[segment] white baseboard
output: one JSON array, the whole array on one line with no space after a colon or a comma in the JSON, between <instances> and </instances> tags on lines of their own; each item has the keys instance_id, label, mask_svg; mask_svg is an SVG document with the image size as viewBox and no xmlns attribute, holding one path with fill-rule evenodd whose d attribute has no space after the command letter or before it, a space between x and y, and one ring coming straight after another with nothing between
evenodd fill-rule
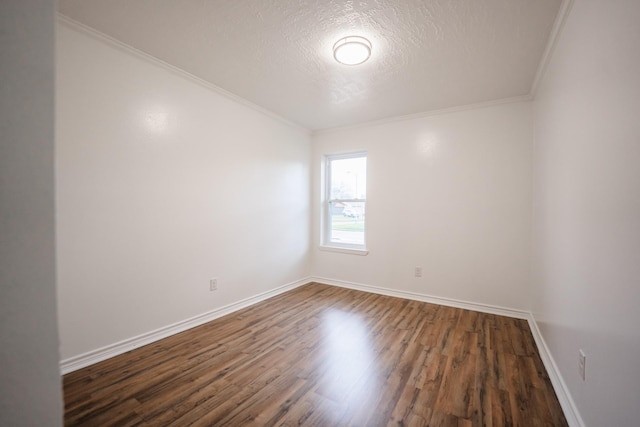
<instances>
[{"instance_id":1,"label":"white baseboard","mask_svg":"<svg viewBox=\"0 0 640 427\"><path fill-rule=\"evenodd\" d=\"M131 338L60 361L60 368L63 375L94 364L173 335L179 333L260 302L267 299L311 282L311 278L304 278L299 280L219 308Z\"/></svg>"},{"instance_id":2,"label":"white baseboard","mask_svg":"<svg viewBox=\"0 0 640 427\"><path fill-rule=\"evenodd\" d=\"M532 313L524 310L520 310L485 304L465 301L385 288L339 280L319 277L311 277L311 281L324 284L384 295L408 299L465 309L527 320L538 349L541 358L549 376L553 387L568 423L572 427L586 427L555 362L542 336Z\"/></svg>"},{"instance_id":3,"label":"white baseboard","mask_svg":"<svg viewBox=\"0 0 640 427\"><path fill-rule=\"evenodd\" d=\"M89 352L63 360L60 364L63 375L99 362L192 328L247 307L272 297L312 282L401 298L487 313L505 316L527 320L541 357L566 418L571 427L581 427L585 426L568 389L550 352L543 338L532 313L522 310L428 295L373 286L340 280L317 277L308 277L259 294L199 315Z\"/></svg>"},{"instance_id":4,"label":"white baseboard","mask_svg":"<svg viewBox=\"0 0 640 427\"><path fill-rule=\"evenodd\" d=\"M314 282L373 293L383 295L402 298L452 307L493 314L528 320L530 317L530 313L526 311L480 303L466 301L417 293L386 288L339 280L320 277L311 277L310 280Z\"/></svg>"},{"instance_id":5,"label":"white baseboard","mask_svg":"<svg viewBox=\"0 0 640 427\"><path fill-rule=\"evenodd\" d=\"M528 321L529 325L541 358L549 376L552 384L568 423L572 427L585 427L584 423L559 370L539 329L534 316L531 312Z\"/></svg>"}]
</instances>

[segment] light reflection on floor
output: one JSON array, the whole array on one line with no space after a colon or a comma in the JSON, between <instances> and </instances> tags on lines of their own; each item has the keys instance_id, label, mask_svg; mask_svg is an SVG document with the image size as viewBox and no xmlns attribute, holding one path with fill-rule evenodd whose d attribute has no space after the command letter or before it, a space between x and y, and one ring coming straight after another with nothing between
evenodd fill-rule
<instances>
[{"instance_id":1,"label":"light reflection on floor","mask_svg":"<svg viewBox=\"0 0 640 427\"><path fill-rule=\"evenodd\" d=\"M370 338L370 332L365 321L359 316L336 309L330 309L322 314L322 320L323 348L319 349L323 366L324 375L316 392L337 403L345 409L350 407L352 412L354 408L369 406L375 403L379 388L376 365L376 353Z\"/></svg>"}]
</instances>

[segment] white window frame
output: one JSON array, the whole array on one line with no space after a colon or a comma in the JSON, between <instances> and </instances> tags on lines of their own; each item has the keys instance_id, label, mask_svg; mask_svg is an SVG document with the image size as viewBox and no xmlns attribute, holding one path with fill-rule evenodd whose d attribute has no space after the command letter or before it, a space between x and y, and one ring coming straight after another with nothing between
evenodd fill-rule
<instances>
[{"instance_id":1,"label":"white window frame","mask_svg":"<svg viewBox=\"0 0 640 427\"><path fill-rule=\"evenodd\" d=\"M354 152L337 154L328 154L324 156L323 163L323 177L322 181L323 189L322 218L321 245L320 250L361 255L367 255L368 251L366 248L366 236L367 222L365 217L364 224L365 228L363 233L364 235L363 244L353 244L331 241L331 211L330 206L334 203L363 203L366 218L366 197L363 199L331 199L331 161L364 157L368 160L368 153L365 151Z\"/></svg>"}]
</instances>

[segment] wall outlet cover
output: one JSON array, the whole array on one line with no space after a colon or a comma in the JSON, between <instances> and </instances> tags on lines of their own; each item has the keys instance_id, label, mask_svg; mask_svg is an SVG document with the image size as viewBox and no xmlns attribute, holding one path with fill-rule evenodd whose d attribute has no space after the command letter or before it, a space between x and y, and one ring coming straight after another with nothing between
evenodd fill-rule
<instances>
[{"instance_id":1,"label":"wall outlet cover","mask_svg":"<svg viewBox=\"0 0 640 427\"><path fill-rule=\"evenodd\" d=\"M580 349L579 352L579 358L578 362L579 374L582 380L585 381L586 377L586 356L582 349Z\"/></svg>"}]
</instances>

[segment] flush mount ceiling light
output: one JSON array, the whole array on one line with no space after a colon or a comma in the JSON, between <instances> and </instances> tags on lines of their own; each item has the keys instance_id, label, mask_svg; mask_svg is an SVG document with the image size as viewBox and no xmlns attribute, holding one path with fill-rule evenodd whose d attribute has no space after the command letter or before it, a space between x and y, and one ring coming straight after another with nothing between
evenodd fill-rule
<instances>
[{"instance_id":1,"label":"flush mount ceiling light","mask_svg":"<svg viewBox=\"0 0 640 427\"><path fill-rule=\"evenodd\" d=\"M341 39L336 42L333 47L333 51L335 60L342 64L349 65L358 65L363 63L368 60L371 54L371 50L372 46L369 40L363 37L357 36L349 36Z\"/></svg>"}]
</instances>

